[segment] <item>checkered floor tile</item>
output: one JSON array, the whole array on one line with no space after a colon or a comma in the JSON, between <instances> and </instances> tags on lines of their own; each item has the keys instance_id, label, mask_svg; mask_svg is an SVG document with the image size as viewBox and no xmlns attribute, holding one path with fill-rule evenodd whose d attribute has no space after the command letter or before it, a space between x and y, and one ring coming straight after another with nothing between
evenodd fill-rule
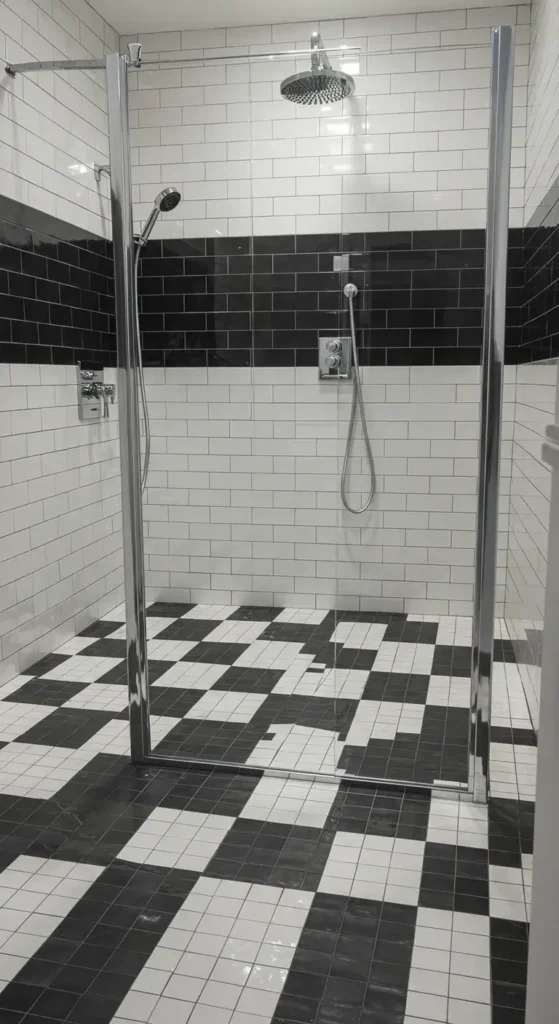
<instances>
[{"instance_id":1,"label":"checkered floor tile","mask_svg":"<svg viewBox=\"0 0 559 1024\"><path fill-rule=\"evenodd\" d=\"M159 752L243 763L253 771L135 768L129 765L123 608L116 609L0 689L0 1020L25 1024L266 1024L523 1024L532 878L532 843L537 745L505 629L497 628L491 773L493 797L487 808L475 806L465 797L347 782L346 775L465 781L471 624L468 619L157 603L147 611L153 743ZM274 777L274 768L338 774L336 782Z\"/></svg>"},{"instance_id":2,"label":"checkered floor tile","mask_svg":"<svg viewBox=\"0 0 559 1024\"><path fill-rule=\"evenodd\" d=\"M452 617L199 605L157 602L148 609L147 626L152 709L160 724L153 742L160 754L239 762L260 767L294 768L333 774L460 784L466 783L471 635L471 620ZM117 609L38 664L0 696L8 706L0 724L0 741L42 741L46 747L80 747L100 726L126 714L125 630L122 609ZM496 791L502 796L533 797L534 772L533 751L522 735L531 727L518 669L511 656L511 643L498 623L496 646L493 740ZM77 713L93 711L106 719L80 721Z\"/></svg>"}]
</instances>

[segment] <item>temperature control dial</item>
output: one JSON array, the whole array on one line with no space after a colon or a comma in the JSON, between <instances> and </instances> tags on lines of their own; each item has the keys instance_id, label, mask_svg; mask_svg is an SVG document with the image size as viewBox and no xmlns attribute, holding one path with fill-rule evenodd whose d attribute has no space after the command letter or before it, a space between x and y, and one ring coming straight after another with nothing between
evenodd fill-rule
<instances>
[{"instance_id":1,"label":"temperature control dial","mask_svg":"<svg viewBox=\"0 0 559 1024\"><path fill-rule=\"evenodd\" d=\"M318 363L319 379L331 382L350 379L352 374L351 357L351 337L341 336L320 336L318 340Z\"/></svg>"},{"instance_id":2,"label":"temperature control dial","mask_svg":"<svg viewBox=\"0 0 559 1024\"><path fill-rule=\"evenodd\" d=\"M329 355L326 359L326 365L331 369L338 369L341 365L341 357L338 355Z\"/></svg>"}]
</instances>

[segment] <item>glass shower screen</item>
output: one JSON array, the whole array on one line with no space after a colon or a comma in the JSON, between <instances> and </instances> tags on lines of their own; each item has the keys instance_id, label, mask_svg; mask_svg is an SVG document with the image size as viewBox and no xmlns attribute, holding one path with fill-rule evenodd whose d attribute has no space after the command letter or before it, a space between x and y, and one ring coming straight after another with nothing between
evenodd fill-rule
<instances>
[{"instance_id":1,"label":"glass shower screen","mask_svg":"<svg viewBox=\"0 0 559 1024\"><path fill-rule=\"evenodd\" d=\"M480 685L471 693L479 433L484 307L490 115L506 120L505 56L487 29L486 46L439 49L377 49L374 40L323 40L348 96L306 104L283 98L282 83L307 69L311 55L198 61L137 75L130 94L137 230L150 211L153 192L165 185L179 188L183 202L160 220L139 261L140 326L151 431L151 458L143 507L152 758L159 762L198 761L328 776L468 787L468 755L477 734ZM504 234L491 207L490 252ZM152 90L159 90L158 145L154 145ZM492 415L500 416L500 396L491 379ZM486 315L486 355L492 322Z\"/></svg>"}]
</instances>

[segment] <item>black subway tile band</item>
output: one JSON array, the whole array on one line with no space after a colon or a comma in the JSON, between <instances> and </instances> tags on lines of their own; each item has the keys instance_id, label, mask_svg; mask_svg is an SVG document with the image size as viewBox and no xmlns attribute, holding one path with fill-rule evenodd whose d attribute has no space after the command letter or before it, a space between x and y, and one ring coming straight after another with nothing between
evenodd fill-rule
<instances>
[{"instance_id":1,"label":"black subway tile band","mask_svg":"<svg viewBox=\"0 0 559 1024\"><path fill-rule=\"evenodd\" d=\"M357 284L356 318L360 355L363 365L446 365L480 362L482 335L485 231L472 230L245 237L149 241L142 256L139 286L142 344L146 366L311 366L316 363L319 335L347 333L349 326L343 286L349 278ZM1 360L69 364L78 360L95 365L115 364L113 273L110 242L7 199L0 199L0 356ZM556 356L559 318L553 260L559 236L549 209L545 226L510 230L506 361L513 362ZM334 270L335 258L342 256L342 268Z\"/></svg>"},{"instance_id":2,"label":"black subway tile band","mask_svg":"<svg viewBox=\"0 0 559 1024\"><path fill-rule=\"evenodd\" d=\"M111 245L108 241L43 213L2 197L0 203L0 361L65 365L81 361L90 366L114 365L116 360L114 326L114 280Z\"/></svg>"}]
</instances>

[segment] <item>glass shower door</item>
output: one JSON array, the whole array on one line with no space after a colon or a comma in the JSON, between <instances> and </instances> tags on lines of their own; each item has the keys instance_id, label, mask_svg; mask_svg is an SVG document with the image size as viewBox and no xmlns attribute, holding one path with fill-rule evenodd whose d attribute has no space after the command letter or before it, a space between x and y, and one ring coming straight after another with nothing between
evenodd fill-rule
<instances>
[{"instance_id":1,"label":"glass shower door","mask_svg":"<svg viewBox=\"0 0 559 1024\"><path fill-rule=\"evenodd\" d=\"M485 238L491 50L490 45L473 53L465 49L369 53L363 78L355 78L360 116L324 114L331 135L340 134L348 165L345 177L355 213L343 215L343 284L354 283L356 334L366 422L375 464L375 494L368 508L356 515L346 509L338 493L337 553L338 569L338 695L342 725L337 766L338 774L427 784L468 785L468 766L479 428L481 392L480 362L484 300ZM356 510L366 505L371 475L358 404L354 440L347 468L349 503ZM338 389L338 472L341 478L352 409L352 384L343 382ZM342 290L342 334L349 334L349 307ZM363 195L356 195L360 169Z\"/></svg>"},{"instance_id":2,"label":"glass shower door","mask_svg":"<svg viewBox=\"0 0 559 1024\"><path fill-rule=\"evenodd\" d=\"M207 238L164 240L143 266L144 313L164 314L166 365L153 371L147 392L152 401L152 460L145 507L150 643L150 685L155 753L165 757L331 776L336 769L339 716L336 700L336 545L318 538L319 528L334 528L337 514L337 384L318 380L317 353L319 334L339 335L341 276L333 262L341 247L340 233L311 233L312 196L281 196L295 184L291 162L303 120L296 121L295 105L280 99L270 119L270 103L264 98L297 66L293 60L272 62L225 63L217 73L240 100L228 110L227 147L236 164L212 165L219 192L220 173L239 175L224 186L232 198L207 202L207 212L243 214L226 220L228 236L219 236L220 222L206 223ZM313 789L300 806L299 824L323 817L319 789ZM298 801L301 795L290 791L281 799ZM179 297L181 312L166 313ZM312 123L305 118L303 137Z\"/></svg>"}]
</instances>

